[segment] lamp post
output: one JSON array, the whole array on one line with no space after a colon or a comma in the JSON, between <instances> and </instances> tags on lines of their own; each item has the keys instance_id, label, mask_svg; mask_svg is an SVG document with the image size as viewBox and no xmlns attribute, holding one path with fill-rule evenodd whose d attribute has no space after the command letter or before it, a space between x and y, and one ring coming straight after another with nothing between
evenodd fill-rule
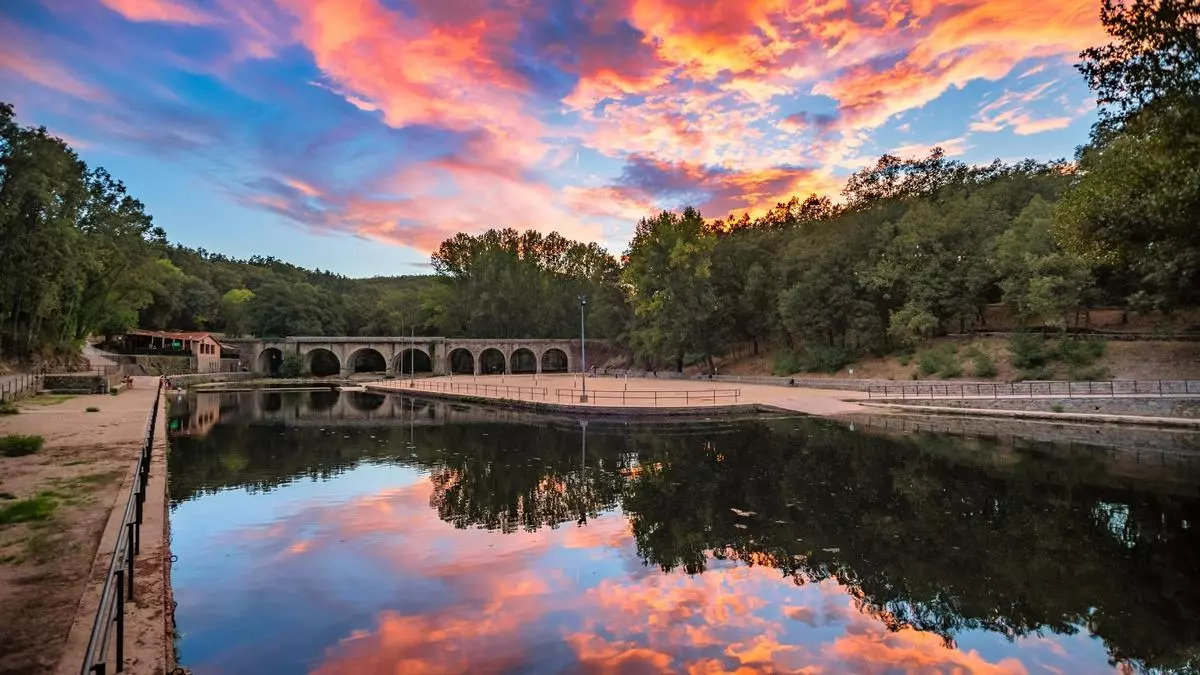
<instances>
[{"instance_id":1,"label":"lamp post","mask_svg":"<svg viewBox=\"0 0 1200 675\"><path fill-rule=\"evenodd\" d=\"M586 388L586 372L587 368L586 351L585 324L584 318L587 301L586 295L579 295L580 306L581 344L581 378L582 386L580 402L586 403L588 400Z\"/></svg>"}]
</instances>

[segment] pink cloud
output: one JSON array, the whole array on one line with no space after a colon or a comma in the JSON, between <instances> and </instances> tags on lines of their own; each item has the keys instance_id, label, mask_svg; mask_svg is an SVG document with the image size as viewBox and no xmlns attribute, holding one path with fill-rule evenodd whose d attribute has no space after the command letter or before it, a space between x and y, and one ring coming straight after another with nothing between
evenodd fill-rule
<instances>
[{"instance_id":1,"label":"pink cloud","mask_svg":"<svg viewBox=\"0 0 1200 675\"><path fill-rule=\"evenodd\" d=\"M200 25L215 23L217 19L212 15L180 0L99 0L101 4L131 21L140 22L161 22Z\"/></svg>"}]
</instances>

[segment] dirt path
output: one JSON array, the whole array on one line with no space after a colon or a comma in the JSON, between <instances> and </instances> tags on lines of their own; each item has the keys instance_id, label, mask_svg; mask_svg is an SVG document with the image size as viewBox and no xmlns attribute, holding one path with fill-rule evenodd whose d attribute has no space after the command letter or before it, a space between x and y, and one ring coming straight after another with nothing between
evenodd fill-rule
<instances>
[{"instance_id":1,"label":"dirt path","mask_svg":"<svg viewBox=\"0 0 1200 675\"><path fill-rule=\"evenodd\" d=\"M20 522L0 522L0 618L0 675L34 675L54 672L87 588L97 550L115 503L121 499L142 441L157 378L145 378L132 389L117 396L98 395L72 397L50 405L38 405L38 401L22 402L19 415L0 417L0 436L12 434L42 435L46 442L40 452L22 457L0 457L0 511L32 497L36 513ZM100 408L98 412L85 412L88 407Z\"/></svg>"}]
</instances>

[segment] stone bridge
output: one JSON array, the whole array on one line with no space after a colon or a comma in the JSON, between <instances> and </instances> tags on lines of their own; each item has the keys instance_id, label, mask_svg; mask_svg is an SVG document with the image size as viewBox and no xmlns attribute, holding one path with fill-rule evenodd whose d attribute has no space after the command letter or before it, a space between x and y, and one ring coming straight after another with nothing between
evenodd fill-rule
<instances>
[{"instance_id":1,"label":"stone bridge","mask_svg":"<svg viewBox=\"0 0 1200 675\"><path fill-rule=\"evenodd\" d=\"M225 341L238 348L241 361L248 371L266 374L277 374L285 356L293 354L302 359L302 373L321 376L347 376L357 373L378 373L392 375L431 373L435 375L458 374L486 375L491 374L550 373L577 372L580 368L580 341L565 339L471 339L431 337L290 337L275 339L246 339ZM587 340L588 360L591 364L601 363L609 356L610 348L606 340Z\"/></svg>"}]
</instances>

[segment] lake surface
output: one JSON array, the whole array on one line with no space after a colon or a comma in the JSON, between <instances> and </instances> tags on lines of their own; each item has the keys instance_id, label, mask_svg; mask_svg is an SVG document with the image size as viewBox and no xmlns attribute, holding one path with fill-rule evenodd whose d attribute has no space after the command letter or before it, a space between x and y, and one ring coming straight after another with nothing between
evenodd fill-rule
<instances>
[{"instance_id":1,"label":"lake surface","mask_svg":"<svg viewBox=\"0 0 1200 675\"><path fill-rule=\"evenodd\" d=\"M1055 445L1006 436L991 438L888 431L805 418L638 424L547 418L485 408L362 393L263 391L182 396L172 404L170 472L172 567L180 661L197 675L291 673L386 675L448 673L740 673L958 673L962 674L1196 672L1200 657L1200 459L1183 451L1195 440L1174 434L1158 449L1140 439L1136 448Z\"/></svg>"}]
</instances>

